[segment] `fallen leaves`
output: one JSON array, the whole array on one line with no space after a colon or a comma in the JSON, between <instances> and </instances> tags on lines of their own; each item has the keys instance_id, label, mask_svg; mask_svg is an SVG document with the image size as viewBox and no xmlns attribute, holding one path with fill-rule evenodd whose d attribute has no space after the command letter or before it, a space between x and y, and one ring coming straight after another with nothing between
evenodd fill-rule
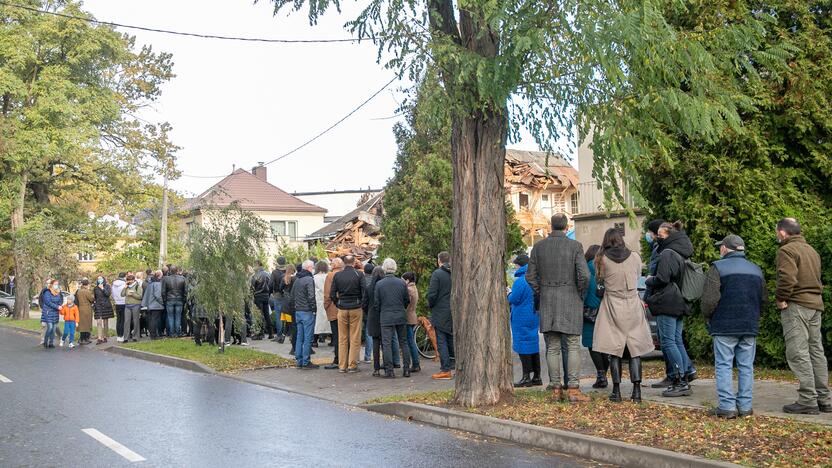
<instances>
[{"instance_id":1,"label":"fallen leaves","mask_svg":"<svg viewBox=\"0 0 832 468\"><path fill-rule=\"evenodd\" d=\"M451 392L436 392L405 397L408 401L441 406L488 416L612 439L634 444L653 447L751 466L767 467L798 466L832 466L832 427L773 417L755 416L733 420L723 420L710 416L703 410L651 403L635 404L627 403L617 404L609 402L604 393L593 393L591 402L575 405L552 402L548 392L537 390L517 391L513 403L479 408L462 408L449 405Z\"/></svg>"}]
</instances>

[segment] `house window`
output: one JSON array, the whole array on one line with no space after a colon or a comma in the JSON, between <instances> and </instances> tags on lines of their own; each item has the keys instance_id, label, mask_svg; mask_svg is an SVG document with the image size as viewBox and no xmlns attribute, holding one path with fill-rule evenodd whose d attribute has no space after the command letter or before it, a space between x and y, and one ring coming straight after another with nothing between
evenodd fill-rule
<instances>
[{"instance_id":1,"label":"house window","mask_svg":"<svg viewBox=\"0 0 832 468\"><path fill-rule=\"evenodd\" d=\"M529 195L526 193L520 193L519 196L519 205L520 209L524 209L528 210L529 208Z\"/></svg>"},{"instance_id":2,"label":"house window","mask_svg":"<svg viewBox=\"0 0 832 468\"><path fill-rule=\"evenodd\" d=\"M571 201L571 214L577 214L579 211L579 196L577 192L571 194L570 203Z\"/></svg>"},{"instance_id":3,"label":"house window","mask_svg":"<svg viewBox=\"0 0 832 468\"><path fill-rule=\"evenodd\" d=\"M77 258L79 262L87 262L94 261L95 259L93 254L88 252L78 252L77 254Z\"/></svg>"},{"instance_id":4,"label":"house window","mask_svg":"<svg viewBox=\"0 0 832 468\"><path fill-rule=\"evenodd\" d=\"M552 209L551 196L548 194L541 194L541 211L544 215L548 216L552 216Z\"/></svg>"},{"instance_id":5,"label":"house window","mask_svg":"<svg viewBox=\"0 0 832 468\"><path fill-rule=\"evenodd\" d=\"M297 221L271 221L271 226L272 232L275 237L288 237L292 240L295 240L297 237Z\"/></svg>"}]
</instances>

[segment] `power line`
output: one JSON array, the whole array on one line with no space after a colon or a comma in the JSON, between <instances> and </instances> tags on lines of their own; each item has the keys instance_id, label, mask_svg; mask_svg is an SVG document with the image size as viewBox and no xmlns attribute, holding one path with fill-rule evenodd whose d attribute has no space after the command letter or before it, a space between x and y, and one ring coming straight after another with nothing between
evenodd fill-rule
<instances>
[{"instance_id":1,"label":"power line","mask_svg":"<svg viewBox=\"0 0 832 468\"><path fill-rule=\"evenodd\" d=\"M209 39L248 42L273 43L337 43L360 42L359 38L329 39L274 39L264 38L242 37L195 33L176 31L124 24L107 21L96 20L96 19L39 9L34 7L0 1L0 5L15 8L21 9L40 14L45 14L63 18L84 21L90 23L115 27L181 36Z\"/></svg>"},{"instance_id":2,"label":"power line","mask_svg":"<svg viewBox=\"0 0 832 468\"><path fill-rule=\"evenodd\" d=\"M293 154L312 143L332 130L342 123L362 108L386 89L392 84L400 78L397 75L347 114L343 117L327 128L295 148L263 164L265 166L272 164ZM227 174L216 176L203 176L182 174L183 177L206 179L226 178Z\"/></svg>"}]
</instances>

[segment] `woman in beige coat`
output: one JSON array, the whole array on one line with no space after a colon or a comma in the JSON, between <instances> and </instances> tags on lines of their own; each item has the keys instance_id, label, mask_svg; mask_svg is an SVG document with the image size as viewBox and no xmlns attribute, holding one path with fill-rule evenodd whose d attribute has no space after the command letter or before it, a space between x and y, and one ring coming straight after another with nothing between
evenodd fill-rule
<instances>
[{"instance_id":1,"label":"woman in beige coat","mask_svg":"<svg viewBox=\"0 0 832 468\"><path fill-rule=\"evenodd\" d=\"M619 230L613 228L608 230L605 234L601 250L596 258L597 278L599 289L603 286L604 292L597 316L593 340L593 350L610 356L610 369L613 382L613 389L610 397L611 401L620 402L621 360L626 348L630 356L629 362L630 378L633 385L632 402L641 403L641 392L640 387L642 372L641 356L653 351L654 347L637 287L642 265L640 256L626 247L623 236Z\"/></svg>"},{"instance_id":2,"label":"woman in beige coat","mask_svg":"<svg viewBox=\"0 0 832 468\"><path fill-rule=\"evenodd\" d=\"M77 330L80 334L79 344L89 344L92 326L93 312L93 307L95 300L94 295L90 288L90 283L88 279L84 278L81 283L81 287L76 292L76 303L79 309L79 321L77 325Z\"/></svg>"}]
</instances>

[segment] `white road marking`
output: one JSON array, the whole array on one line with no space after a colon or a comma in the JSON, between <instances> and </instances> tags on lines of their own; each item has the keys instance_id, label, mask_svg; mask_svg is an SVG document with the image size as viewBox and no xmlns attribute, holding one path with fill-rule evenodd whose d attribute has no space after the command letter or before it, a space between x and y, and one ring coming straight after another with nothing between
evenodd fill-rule
<instances>
[{"instance_id":1,"label":"white road marking","mask_svg":"<svg viewBox=\"0 0 832 468\"><path fill-rule=\"evenodd\" d=\"M12 381L13 380L9 379L1 374L0 375L0 382L5 383L12 383Z\"/></svg>"},{"instance_id":2,"label":"white road marking","mask_svg":"<svg viewBox=\"0 0 832 468\"><path fill-rule=\"evenodd\" d=\"M102 444L131 462L138 462L145 461L146 459L118 442L105 435L99 431L93 428L89 428L85 429L82 429L82 431Z\"/></svg>"}]
</instances>

